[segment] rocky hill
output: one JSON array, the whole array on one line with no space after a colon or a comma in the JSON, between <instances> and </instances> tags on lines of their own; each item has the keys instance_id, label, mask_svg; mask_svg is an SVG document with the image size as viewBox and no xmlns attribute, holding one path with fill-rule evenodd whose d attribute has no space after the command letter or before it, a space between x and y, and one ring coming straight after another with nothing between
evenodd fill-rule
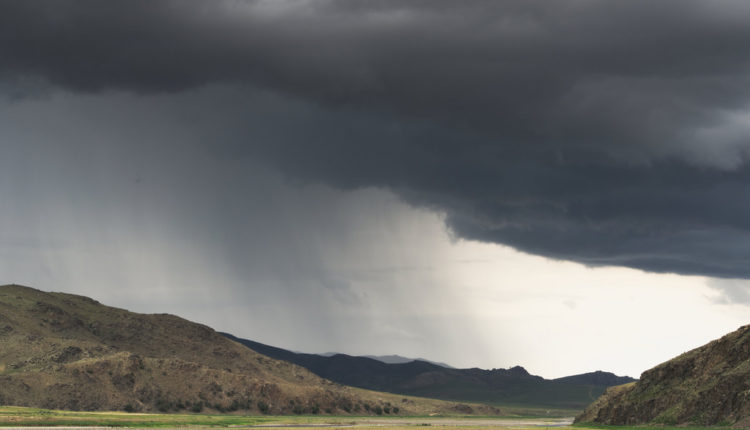
<instances>
[{"instance_id":1,"label":"rocky hill","mask_svg":"<svg viewBox=\"0 0 750 430\"><path fill-rule=\"evenodd\" d=\"M750 428L750 324L734 332L675 358L643 373L638 382L611 388L577 418L576 422L589 422L614 425L658 424L681 425L717 425Z\"/></svg>"},{"instance_id":2,"label":"rocky hill","mask_svg":"<svg viewBox=\"0 0 750 430\"><path fill-rule=\"evenodd\" d=\"M551 380L530 374L522 367L518 366L508 369L459 369L447 368L433 363L417 360L405 363L386 363L369 358L337 354L330 356L298 353L225 334L229 338L265 355L299 365L322 377L342 384L374 390L447 400L577 409L582 409L602 394L607 387L633 381L633 378L617 376L611 373L600 371Z\"/></svg>"},{"instance_id":3,"label":"rocky hill","mask_svg":"<svg viewBox=\"0 0 750 430\"><path fill-rule=\"evenodd\" d=\"M228 339L208 327L167 314L145 315L106 306L86 297L60 293L48 293L16 285L0 286L0 404L74 410L181 411L249 412L253 413L420 414L455 411L488 414L498 413L496 409L405 397L345 387L317 376L302 367L267 357Z\"/></svg>"}]
</instances>

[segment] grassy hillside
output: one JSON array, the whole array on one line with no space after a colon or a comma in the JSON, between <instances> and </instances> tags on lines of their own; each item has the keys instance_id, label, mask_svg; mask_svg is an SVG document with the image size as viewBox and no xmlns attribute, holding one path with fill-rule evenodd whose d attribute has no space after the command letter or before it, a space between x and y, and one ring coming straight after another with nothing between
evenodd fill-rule
<instances>
[{"instance_id":1,"label":"grassy hillside","mask_svg":"<svg viewBox=\"0 0 750 430\"><path fill-rule=\"evenodd\" d=\"M263 354L305 367L317 375L342 384L380 391L456 401L479 402L497 405L528 405L581 410L602 394L607 387L633 381L632 378L618 376L605 372L596 372L551 380L532 375L520 366L509 369L453 369L422 361L391 364L365 357L356 357L340 354L329 356L296 353L256 342L224 334L229 338Z\"/></svg>"},{"instance_id":2,"label":"grassy hillside","mask_svg":"<svg viewBox=\"0 0 750 430\"><path fill-rule=\"evenodd\" d=\"M0 286L0 404L74 410L179 411L197 412L206 411L286 414L291 413L423 414L458 411L492 414L498 411L487 407L463 405L379 393L343 386L321 378L296 365L264 356L226 338L208 327L167 314L145 315L106 306L85 297L60 293L49 293L14 285Z\"/></svg>"},{"instance_id":3,"label":"grassy hillside","mask_svg":"<svg viewBox=\"0 0 750 430\"><path fill-rule=\"evenodd\" d=\"M688 352L645 372L638 382L611 388L575 420L579 422L590 422L616 425L659 424L700 425L730 425L740 428L750 428L750 324L706 345Z\"/></svg>"}]
</instances>

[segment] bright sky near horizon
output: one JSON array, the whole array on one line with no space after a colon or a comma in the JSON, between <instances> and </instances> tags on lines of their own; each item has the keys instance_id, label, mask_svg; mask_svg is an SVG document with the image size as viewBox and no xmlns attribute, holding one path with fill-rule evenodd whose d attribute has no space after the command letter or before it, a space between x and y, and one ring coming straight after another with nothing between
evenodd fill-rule
<instances>
[{"instance_id":1,"label":"bright sky near horizon","mask_svg":"<svg viewBox=\"0 0 750 430\"><path fill-rule=\"evenodd\" d=\"M160 0L95 3L71 1L0 2L0 189L0 282L81 294L137 312L169 312L242 337L297 351L422 357L460 367L507 368L518 364L547 379L601 369L631 376L750 322L750 86L748 82L748 3L733 0L711 8L703 1L627 2L614 9L608 1L486 1L376 2L219 0L208 4Z\"/></svg>"}]
</instances>

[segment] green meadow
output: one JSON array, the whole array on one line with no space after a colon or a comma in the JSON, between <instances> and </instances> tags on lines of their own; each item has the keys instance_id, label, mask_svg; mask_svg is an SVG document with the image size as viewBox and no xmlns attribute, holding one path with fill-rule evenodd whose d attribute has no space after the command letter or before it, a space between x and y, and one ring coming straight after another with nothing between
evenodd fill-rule
<instances>
[{"instance_id":1,"label":"green meadow","mask_svg":"<svg viewBox=\"0 0 750 430\"><path fill-rule=\"evenodd\" d=\"M50 410L34 408L3 406L0 410L0 427L34 427L38 426L91 427L175 428L182 427L268 427L275 428L292 427L296 428L347 427L388 429L421 427L484 428L515 428L548 426L559 426L566 423L565 419L552 418L508 417L507 418L462 416L386 417L356 416L290 416L207 414L162 414L115 412L89 412Z\"/></svg>"},{"instance_id":2,"label":"green meadow","mask_svg":"<svg viewBox=\"0 0 750 430\"><path fill-rule=\"evenodd\" d=\"M526 417L510 417L440 416L409 417L331 416L260 416L217 414L150 414L118 412L86 412L51 410L32 408L4 406L0 408L0 427L99 427L164 428L207 427L243 428L255 427L266 428L293 428L297 429L346 428L355 427L359 430L373 429L386 430L414 430L419 427L442 427L454 430L507 429L517 430L557 428L575 430L601 430L605 429L620 430L634 429L643 430L672 430L672 427L626 427L610 426L570 425L570 419L560 418ZM688 429L680 426L681 430Z\"/></svg>"}]
</instances>

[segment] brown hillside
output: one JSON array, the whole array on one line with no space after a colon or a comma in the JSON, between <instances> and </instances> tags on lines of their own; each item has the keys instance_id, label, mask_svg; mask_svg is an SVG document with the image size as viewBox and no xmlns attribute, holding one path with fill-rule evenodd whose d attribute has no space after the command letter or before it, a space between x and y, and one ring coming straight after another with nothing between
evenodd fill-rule
<instances>
[{"instance_id":1,"label":"brown hillside","mask_svg":"<svg viewBox=\"0 0 750 430\"><path fill-rule=\"evenodd\" d=\"M373 392L342 386L323 379L298 366L266 357L228 339L209 328L171 315L144 315L106 306L86 297L60 293L48 293L21 286L0 286L0 404L76 410L197 411L201 410L282 413L374 413L380 410L398 414L446 412L467 406ZM474 406L481 413L494 413L493 409Z\"/></svg>"},{"instance_id":2,"label":"brown hillside","mask_svg":"<svg viewBox=\"0 0 750 430\"><path fill-rule=\"evenodd\" d=\"M638 382L610 388L577 418L575 422L591 422L614 425L631 425L651 423L702 425L729 425L739 428L750 428L750 324L732 333L701 347L688 352L643 373Z\"/></svg>"}]
</instances>

